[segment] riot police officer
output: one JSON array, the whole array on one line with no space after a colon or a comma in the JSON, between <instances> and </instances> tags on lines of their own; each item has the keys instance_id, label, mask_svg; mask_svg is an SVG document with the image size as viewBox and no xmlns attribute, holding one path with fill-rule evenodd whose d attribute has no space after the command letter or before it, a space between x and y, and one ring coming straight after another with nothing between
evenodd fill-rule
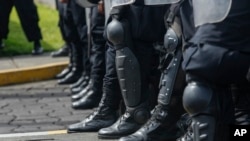
<instances>
[{"instance_id":1,"label":"riot police officer","mask_svg":"<svg viewBox=\"0 0 250 141\"><path fill-rule=\"evenodd\" d=\"M33 0L0 0L0 45L1 49L4 45L1 41L5 38L6 40L9 31L8 26L10 13L13 6L15 6L16 9L21 22L22 27L28 40L29 41L34 43L32 54L35 55L42 54L43 52L43 48L41 47L40 40L42 39L42 35L38 24L39 19L36 6L35 5Z\"/></svg>"},{"instance_id":2,"label":"riot police officer","mask_svg":"<svg viewBox=\"0 0 250 141\"><path fill-rule=\"evenodd\" d=\"M136 140L147 141L156 140L154 141L163 140L174 140L181 136L182 132L177 127L184 129L188 126L190 119L185 113L183 117L180 116L185 112L182 105L182 99L183 91L185 87L185 76L181 68L182 56L182 48L189 40L195 32L195 28L193 22L191 9L190 4L188 0L184 1L180 1L177 3L171 5L168 11L166 11L166 15L165 19L167 32L166 32L164 40L164 46L160 51L165 54L164 58L161 64L162 74L162 78L160 84L160 91L158 97L158 103L154 110L153 110L151 118L139 130L132 134L128 136L120 138L120 141L134 141ZM145 2L145 4L150 5L156 5L171 4L173 1L156 1L149 1L149 3ZM187 15L187 16L180 17L180 11ZM183 121L178 121L181 117Z\"/></svg>"},{"instance_id":3,"label":"riot police officer","mask_svg":"<svg viewBox=\"0 0 250 141\"><path fill-rule=\"evenodd\" d=\"M188 84L184 91L183 100L184 107L191 117L192 121L189 130L179 141L201 140L208 141L227 141L229 136L228 125L234 123L234 109L232 99L232 93L239 95L249 89L242 89L239 91L235 91L235 88L240 89L236 87L239 86L250 87L246 77L250 63L249 47L250 43L249 37L250 25L250 8L249 10L250 2L247 0L230 0L212 1L204 0L206 1L192 0L193 4L194 20L197 30L190 42L185 48L183 55L184 60L182 66L186 73L186 79ZM249 103L246 98L243 103Z\"/></svg>"},{"instance_id":4,"label":"riot police officer","mask_svg":"<svg viewBox=\"0 0 250 141\"><path fill-rule=\"evenodd\" d=\"M149 111L148 102L148 87L149 73L151 69L149 63L151 59L153 50L153 43L159 41L163 40L164 30L164 24L163 19L157 18L160 14L163 18L166 8L167 7L150 7L144 6L139 2L132 5L117 7L113 5L113 10L109 13L111 13L112 21L108 22L106 30L107 38L110 44L110 48L114 48L116 57L115 60L116 64L116 70L122 94L123 99L126 107L126 111L112 126L105 128L100 129L98 133L99 138L118 138L132 133L139 129L148 119L150 115ZM122 5L120 2L118 5ZM152 25L156 23L158 25Z\"/></svg>"},{"instance_id":5,"label":"riot police officer","mask_svg":"<svg viewBox=\"0 0 250 141\"><path fill-rule=\"evenodd\" d=\"M121 24L126 32L124 39L122 31L114 31L116 24L120 25L118 20L117 23L115 18L113 23L109 19L109 24L106 28L106 32L105 33L110 42L107 43L108 47L106 55L106 73L104 78L103 95L97 111L93 113L82 122L73 126L70 126L68 130L70 130L74 127L77 127L78 131L97 131L102 128L98 134L100 138L118 138L122 136L130 134L137 130L149 117L149 108L147 103L148 99L148 79L150 70L150 58L152 57L153 47L153 43L163 39L164 31L164 26L163 19L158 19L156 15L161 15L163 16L166 8L164 7L149 8L139 4L131 6L125 7L121 13L112 13L118 16L122 22ZM122 94L127 110L115 123L117 115L115 111L118 108L119 100L115 100L119 97L119 82ZM114 37L121 37L125 40L118 49L117 42ZM152 26L153 23L157 23L158 26ZM116 128L119 126L126 130L119 130L122 128ZM149 34L154 32L157 34ZM154 21L152 23L147 21Z\"/></svg>"}]
</instances>

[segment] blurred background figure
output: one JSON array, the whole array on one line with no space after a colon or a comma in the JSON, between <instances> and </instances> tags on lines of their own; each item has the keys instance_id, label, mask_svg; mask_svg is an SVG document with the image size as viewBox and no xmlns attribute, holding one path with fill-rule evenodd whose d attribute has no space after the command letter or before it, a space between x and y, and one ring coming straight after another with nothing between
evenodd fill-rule
<instances>
[{"instance_id":1,"label":"blurred background figure","mask_svg":"<svg viewBox=\"0 0 250 141\"><path fill-rule=\"evenodd\" d=\"M7 39L9 28L8 27L10 14L13 6L15 6L17 12L23 29L27 38L29 42L33 42L34 44L32 54L35 55L41 54L43 53L43 49L41 46L40 41L42 38L41 32L38 23L39 19L37 10L36 5L35 5L33 0L0 0L0 48L1 48L5 47L2 41L3 39Z\"/></svg>"}]
</instances>

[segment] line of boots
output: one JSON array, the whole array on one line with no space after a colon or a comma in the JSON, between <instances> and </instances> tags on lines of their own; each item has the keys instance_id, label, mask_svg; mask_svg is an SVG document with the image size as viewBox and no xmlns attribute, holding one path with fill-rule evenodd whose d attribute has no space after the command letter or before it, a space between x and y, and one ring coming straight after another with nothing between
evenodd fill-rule
<instances>
[{"instance_id":1,"label":"line of boots","mask_svg":"<svg viewBox=\"0 0 250 141\"><path fill-rule=\"evenodd\" d=\"M86 54L86 50L84 46L80 43L68 43L69 49L69 63L67 67L60 73L57 76L56 74L56 79L58 79L58 84L62 85L63 84L72 84L80 80L79 78L83 79L87 81L88 76L89 74L88 63L88 59L85 54Z\"/></svg>"}]
</instances>

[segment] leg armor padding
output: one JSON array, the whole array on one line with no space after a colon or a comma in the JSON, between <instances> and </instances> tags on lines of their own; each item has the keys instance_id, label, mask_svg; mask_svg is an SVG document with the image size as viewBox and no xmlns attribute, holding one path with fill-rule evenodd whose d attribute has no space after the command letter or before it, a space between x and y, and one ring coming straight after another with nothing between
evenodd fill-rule
<instances>
[{"instance_id":1,"label":"leg armor padding","mask_svg":"<svg viewBox=\"0 0 250 141\"><path fill-rule=\"evenodd\" d=\"M125 19L120 20L120 21L114 18L113 19L107 26L107 37L109 41L113 44L116 50L126 47L128 47L132 49L133 46L131 37L130 28L128 21Z\"/></svg>"},{"instance_id":2,"label":"leg armor padding","mask_svg":"<svg viewBox=\"0 0 250 141\"><path fill-rule=\"evenodd\" d=\"M116 20L118 19L113 18L113 20L108 24L107 31L107 36L110 42L112 42L116 51L116 68L120 86L125 104L128 107L134 107L139 105L141 100L141 82L140 65L137 59L131 49L133 48L132 43L129 25L125 18L120 21Z\"/></svg>"},{"instance_id":3,"label":"leg armor padding","mask_svg":"<svg viewBox=\"0 0 250 141\"><path fill-rule=\"evenodd\" d=\"M143 103L137 106L132 108L128 107L127 106L127 110L137 123L142 124L143 124L149 119L150 115L150 111L149 111L147 103Z\"/></svg>"},{"instance_id":4,"label":"leg armor padding","mask_svg":"<svg viewBox=\"0 0 250 141\"><path fill-rule=\"evenodd\" d=\"M179 47L177 54L173 57L171 62L162 74L160 84L160 90L158 98L158 103L160 104L167 105L171 105L171 98L173 94L175 98L182 98L183 92L184 89L186 84L185 81L185 77L184 73L181 68L182 55L181 50Z\"/></svg>"},{"instance_id":5,"label":"leg armor padding","mask_svg":"<svg viewBox=\"0 0 250 141\"><path fill-rule=\"evenodd\" d=\"M192 127L194 133L193 136L194 141L214 141L215 131L216 122L215 120L216 118L214 114L216 109L215 95L212 89L207 85L203 83L195 82L190 82L186 87L184 91L183 99L183 103L184 107L188 113L192 116L192 122L191 129Z\"/></svg>"},{"instance_id":6,"label":"leg armor padding","mask_svg":"<svg viewBox=\"0 0 250 141\"><path fill-rule=\"evenodd\" d=\"M137 59L131 50L127 47L124 48L116 51L116 68L118 76L121 89L124 100L126 106L131 107L137 106L140 103L141 99L141 80L140 67L139 63Z\"/></svg>"},{"instance_id":7,"label":"leg armor padding","mask_svg":"<svg viewBox=\"0 0 250 141\"><path fill-rule=\"evenodd\" d=\"M194 82L190 82L186 87L184 91L183 100L183 104L185 109L188 113L192 115L207 111L206 110L211 102L213 94L213 91L208 85L200 83Z\"/></svg>"},{"instance_id":8,"label":"leg armor padding","mask_svg":"<svg viewBox=\"0 0 250 141\"><path fill-rule=\"evenodd\" d=\"M108 40L114 44L114 46L119 45L121 45L124 41L125 38L124 37L125 34L123 26L121 22L115 19L114 19L108 24L107 29L107 36Z\"/></svg>"}]
</instances>

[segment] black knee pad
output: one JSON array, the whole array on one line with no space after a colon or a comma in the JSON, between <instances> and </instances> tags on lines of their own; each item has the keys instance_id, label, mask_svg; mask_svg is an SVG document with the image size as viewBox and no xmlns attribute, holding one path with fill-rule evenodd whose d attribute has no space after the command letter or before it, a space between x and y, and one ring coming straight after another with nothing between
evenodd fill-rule
<instances>
[{"instance_id":1,"label":"black knee pad","mask_svg":"<svg viewBox=\"0 0 250 141\"><path fill-rule=\"evenodd\" d=\"M193 115L201 113L211 113L210 105L212 100L213 94L213 90L207 85L202 83L196 82L191 82L190 84L189 82L184 91L183 98L183 105L185 109L189 114Z\"/></svg>"},{"instance_id":2,"label":"black knee pad","mask_svg":"<svg viewBox=\"0 0 250 141\"><path fill-rule=\"evenodd\" d=\"M130 27L129 23L126 19L118 20L114 18L113 19L107 26L106 30L107 38L114 46L116 50L121 49L125 47L129 47L131 50L133 47L133 43L131 35Z\"/></svg>"},{"instance_id":3,"label":"black knee pad","mask_svg":"<svg viewBox=\"0 0 250 141\"><path fill-rule=\"evenodd\" d=\"M107 29L107 36L108 40L114 44L114 45L118 45L123 43L124 41L124 34L125 34L123 26L121 22L115 19L114 19L108 24Z\"/></svg>"}]
</instances>

